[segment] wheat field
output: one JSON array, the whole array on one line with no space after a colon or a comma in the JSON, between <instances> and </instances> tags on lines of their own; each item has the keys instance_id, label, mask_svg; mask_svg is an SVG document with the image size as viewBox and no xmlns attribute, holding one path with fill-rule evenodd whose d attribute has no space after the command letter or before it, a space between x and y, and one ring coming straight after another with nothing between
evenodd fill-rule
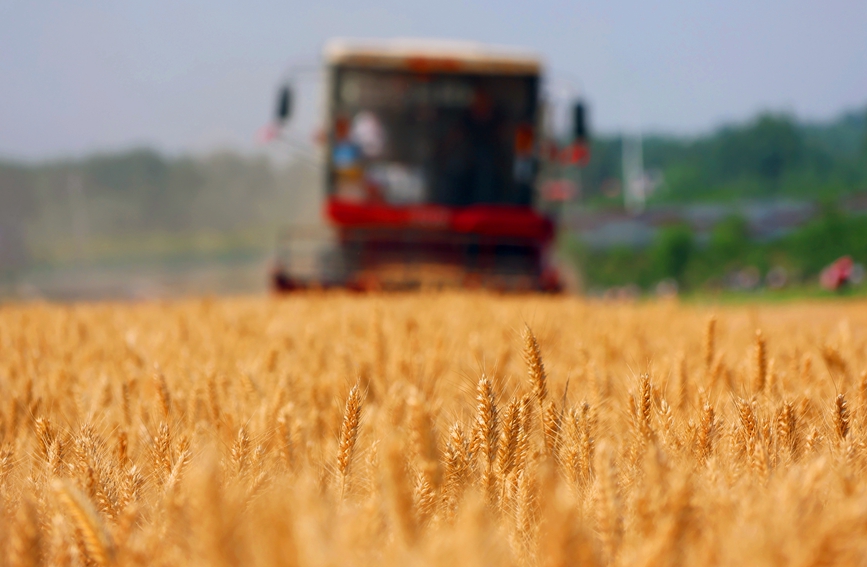
<instances>
[{"instance_id":1,"label":"wheat field","mask_svg":"<svg viewBox=\"0 0 867 567\"><path fill-rule=\"evenodd\" d=\"M133 304L0 305L0 559L7 565L376 565L380 567L411 565L867 565L867 303L852 302L718 307L681 305L676 302L606 303L567 297L514 297L467 293L367 296L325 293L276 298L197 299Z\"/></svg>"}]
</instances>

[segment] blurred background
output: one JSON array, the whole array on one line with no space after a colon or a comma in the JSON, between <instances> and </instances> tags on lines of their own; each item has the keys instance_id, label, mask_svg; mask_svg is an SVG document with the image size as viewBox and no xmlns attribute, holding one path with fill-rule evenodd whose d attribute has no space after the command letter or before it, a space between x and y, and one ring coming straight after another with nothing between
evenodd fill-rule
<instances>
[{"instance_id":1,"label":"blurred background","mask_svg":"<svg viewBox=\"0 0 867 567\"><path fill-rule=\"evenodd\" d=\"M867 4L856 0L700 3L683 1L547 2L324 2L309 3L152 0L148 2L31 2L5 0L0 11L0 299L146 298L206 293L248 293L267 289L267 267L278 231L319 217L322 174L308 154L320 125L316 70L323 44L331 37L438 37L527 47L544 57L547 75L577 88L590 110L592 157L578 179L578 195L561 209L560 255L586 294L629 298L644 294L808 294L835 289L833 269L845 270L849 293L861 293L867 246ZM273 114L275 92L288 71L305 69L311 79L299 88L296 116L285 143L264 143L261 133Z\"/></svg>"}]
</instances>

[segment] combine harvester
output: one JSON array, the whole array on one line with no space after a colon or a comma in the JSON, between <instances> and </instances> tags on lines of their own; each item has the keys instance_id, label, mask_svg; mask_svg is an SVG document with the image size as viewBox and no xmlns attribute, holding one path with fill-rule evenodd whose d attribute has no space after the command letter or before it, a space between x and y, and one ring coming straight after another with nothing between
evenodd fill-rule
<instances>
[{"instance_id":1,"label":"combine harvester","mask_svg":"<svg viewBox=\"0 0 867 567\"><path fill-rule=\"evenodd\" d=\"M363 290L393 290L448 287L487 288L508 291L561 291L563 282L551 255L556 231L556 201L568 200L576 185L561 176L571 168L584 164L589 157L583 105L569 100L573 122L570 143L561 149L554 143L543 124L542 65L538 56L522 51L456 42L427 42L412 40L370 41L333 41L325 46L325 127L321 142L324 146L325 213L329 238L299 229L289 231L280 238L271 286L278 291L335 287ZM293 84L280 88L274 131L278 137L292 114ZM542 184L539 172L555 172Z\"/></svg>"}]
</instances>

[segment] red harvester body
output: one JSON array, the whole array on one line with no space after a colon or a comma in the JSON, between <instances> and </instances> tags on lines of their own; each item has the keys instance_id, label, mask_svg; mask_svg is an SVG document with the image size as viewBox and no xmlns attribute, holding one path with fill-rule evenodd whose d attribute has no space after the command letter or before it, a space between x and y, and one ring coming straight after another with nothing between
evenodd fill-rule
<instances>
[{"instance_id":1,"label":"red harvester body","mask_svg":"<svg viewBox=\"0 0 867 567\"><path fill-rule=\"evenodd\" d=\"M305 271L293 270L294 254L279 255L272 279L273 288L283 291L313 287L344 287L354 289L404 289L422 287L483 287L506 290L558 291L562 285L550 256L556 229L552 218L539 210L536 186L542 144L539 95L541 64L537 56L513 50L484 48L473 44L397 40L385 42L330 42L326 48L325 213L333 239L328 250L317 249L318 259ZM291 90L281 91L279 119L286 120L291 104ZM582 106L576 138L578 153L585 154ZM290 231L284 240L285 249L305 237Z\"/></svg>"}]
</instances>

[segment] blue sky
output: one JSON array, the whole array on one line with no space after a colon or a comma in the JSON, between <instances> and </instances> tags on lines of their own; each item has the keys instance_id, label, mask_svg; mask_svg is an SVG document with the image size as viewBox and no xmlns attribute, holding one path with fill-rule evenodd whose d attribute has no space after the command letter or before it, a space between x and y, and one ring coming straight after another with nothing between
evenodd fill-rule
<instances>
[{"instance_id":1,"label":"blue sky","mask_svg":"<svg viewBox=\"0 0 867 567\"><path fill-rule=\"evenodd\" d=\"M38 1L4 0L0 4L0 157L42 159L147 145L170 153L201 153L222 149L255 151L255 131L269 119L275 85L289 62L314 60L328 37L445 37L528 47L544 55L555 76L578 77L591 106L593 127L607 133L627 129L688 134L705 132L724 122L744 120L765 109L792 112L805 119L819 120L867 103L867 4L864 0L790 1L741 0L705 1L514 2L509 0L468 2L327 1L305 2L153 0L136 2L90 0Z\"/></svg>"}]
</instances>

